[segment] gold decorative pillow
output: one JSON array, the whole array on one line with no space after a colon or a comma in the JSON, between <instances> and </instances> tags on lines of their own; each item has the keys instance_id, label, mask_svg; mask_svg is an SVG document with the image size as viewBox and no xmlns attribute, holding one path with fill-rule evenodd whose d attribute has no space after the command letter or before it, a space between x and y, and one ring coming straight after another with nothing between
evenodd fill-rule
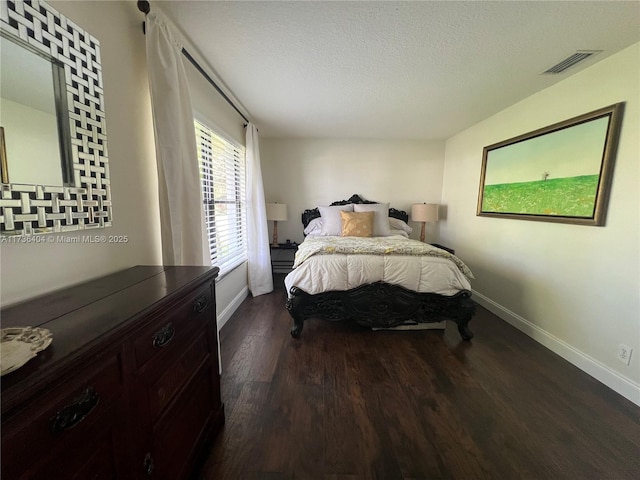
<instances>
[{"instance_id":1,"label":"gold decorative pillow","mask_svg":"<svg viewBox=\"0 0 640 480\"><path fill-rule=\"evenodd\" d=\"M363 212L359 213L340 211L342 227L341 236L372 237L373 232L375 212Z\"/></svg>"}]
</instances>

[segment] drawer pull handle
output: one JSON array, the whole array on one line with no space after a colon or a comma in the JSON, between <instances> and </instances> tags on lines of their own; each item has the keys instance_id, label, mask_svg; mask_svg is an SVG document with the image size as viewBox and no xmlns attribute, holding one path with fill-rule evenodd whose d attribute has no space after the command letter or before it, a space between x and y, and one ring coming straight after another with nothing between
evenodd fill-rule
<instances>
[{"instance_id":1,"label":"drawer pull handle","mask_svg":"<svg viewBox=\"0 0 640 480\"><path fill-rule=\"evenodd\" d=\"M169 324L156 333L153 337L153 343L152 341L153 346L157 348L161 348L167 345L172 339L174 336L175 330L170 322Z\"/></svg>"},{"instance_id":2,"label":"drawer pull handle","mask_svg":"<svg viewBox=\"0 0 640 480\"><path fill-rule=\"evenodd\" d=\"M193 307L193 311L197 314L198 314L204 311L209 305L209 301L208 297L203 295L195 300Z\"/></svg>"},{"instance_id":3,"label":"drawer pull handle","mask_svg":"<svg viewBox=\"0 0 640 480\"><path fill-rule=\"evenodd\" d=\"M93 387L88 387L76 398L72 402L71 404L64 407L60 410L50 419L51 431L56 434L72 429L86 418L97 405L99 403L100 397Z\"/></svg>"},{"instance_id":4,"label":"drawer pull handle","mask_svg":"<svg viewBox=\"0 0 640 480\"><path fill-rule=\"evenodd\" d=\"M154 470L154 462L153 458L150 453L147 453L144 459L143 465L145 473L148 476L152 475L152 474Z\"/></svg>"}]
</instances>

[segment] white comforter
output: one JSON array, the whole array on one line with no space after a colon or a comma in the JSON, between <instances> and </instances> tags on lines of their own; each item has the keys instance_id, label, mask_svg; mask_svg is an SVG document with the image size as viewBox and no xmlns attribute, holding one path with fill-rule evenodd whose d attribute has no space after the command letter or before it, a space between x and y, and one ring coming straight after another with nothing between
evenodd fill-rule
<instances>
[{"instance_id":1,"label":"white comforter","mask_svg":"<svg viewBox=\"0 0 640 480\"><path fill-rule=\"evenodd\" d=\"M411 254L393 253L387 247L382 255L378 247L376 255L367 253L362 248L358 248L358 253L340 253L340 249L326 248L305 258L300 263L299 258L293 271L286 276L285 285L288 292L293 285L311 294L334 290L348 290L364 284L380 281L401 286L414 291L435 293L448 296L454 295L461 290L471 288L469 281L473 276L466 266L459 259L435 247L429 246L425 249L434 249L427 255L419 255L414 250ZM416 242L413 246L424 250L416 241L398 237L376 237L365 240L373 242L385 242L385 245L396 242ZM333 237L336 243L344 239L340 237ZM325 245L333 240L324 237ZM407 249L400 247L398 253ZM313 238L308 237L306 242Z\"/></svg>"}]
</instances>

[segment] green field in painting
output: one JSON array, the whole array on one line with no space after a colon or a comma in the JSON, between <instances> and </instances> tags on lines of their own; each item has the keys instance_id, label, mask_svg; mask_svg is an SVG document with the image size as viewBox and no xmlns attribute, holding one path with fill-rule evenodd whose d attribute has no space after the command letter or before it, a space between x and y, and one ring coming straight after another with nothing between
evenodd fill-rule
<instances>
[{"instance_id":1,"label":"green field in painting","mask_svg":"<svg viewBox=\"0 0 640 480\"><path fill-rule=\"evenodd\" d=\"M582 217L592 217L599 175L588 175L528 182L487 185L484 188L482 212L530 214Z\"/></svg>"}]
</instances>

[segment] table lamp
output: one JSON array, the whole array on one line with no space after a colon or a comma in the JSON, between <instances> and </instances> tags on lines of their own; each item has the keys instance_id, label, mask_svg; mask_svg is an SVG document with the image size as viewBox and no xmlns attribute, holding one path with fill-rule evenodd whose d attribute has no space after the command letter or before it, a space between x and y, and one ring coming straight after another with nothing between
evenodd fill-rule
<instances>
[{"instance_id":1,"label":"table lamp","mask_svg":"<svg viewBox=\"0 0 640 480\"><path fill-rule=\"evenodd\" d=\"M431 203L422 203L420 204L413 204L411 208L411 220L422 223L422 225L420 237L420 241L424 242L425 238L425 226L426 222L434 222L438 221L438 215L439 205Z\"/></svg>"},{"instance_id":2,"label":"table lamp","mask_svg":"<svg viewBox=\"0 0 640 480\"><path fill-rule=\"evenodd\" d=\"M267 220L271 220L274 222L272 246L278 246L277 231L277 221L287 221L287 205L279 203L266 203L266 212Z\"/></svg>"}]
</instances>

